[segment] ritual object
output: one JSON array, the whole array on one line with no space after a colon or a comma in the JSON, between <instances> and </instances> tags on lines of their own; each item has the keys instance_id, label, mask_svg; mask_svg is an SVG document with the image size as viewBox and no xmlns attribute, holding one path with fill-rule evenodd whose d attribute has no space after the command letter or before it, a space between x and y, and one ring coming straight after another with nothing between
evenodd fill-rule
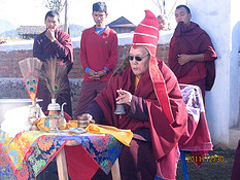
<instances>
[{"instance_id":1,"label":"ritual object","mask_svg":"<svg viewBox=\"0 0 240 180\"><path fill-rule=\"evenodd\" d=\"M46 85L51 95L51 102L48 106L49 115L45 118L44 122L44 126L48 129L49 129L49 132L57 132L62 129L65 129L66 125L66 121L63 114L63 107L66 103L62 104L62 109L61 113L59 113L60 109L60 105L57 102L57 98L61 92L65 91L67 89L67 85L65 84L64 83L63 79L66 73L67 73L67 69L60 65L60 62L56 59L58 58L50 58L49 60L43 63L43 67L41 70L41 78L46 81Z\"/></svg>"},{"instance_id":2,"label":"ritual object","mask_svg":"<svg viewBox=\"0 0 240 180\"><path fill-rule=\"evenodd\" d=\"M48 132L58 132L60 128L60 130L61 130L65 129L66 125L66 121L63 114L63 106L67 103L62 104L62 109L60 114L58 113L60 110L60 106L57 102L56 104L56 99L51 99L51 103L48 105L49 115L45 118L44 122L44 126L48 128L49 128Z\"/></svg>"},{"instance_id":3,"label":"ritual object","mask_svg":"<svg viewBox=\"0 0 240 180\"><path fill-rule=\"evenodd\" d=\"M78 127L82 128L86 128L87 127L89 123L93 123L94 125L95 121L96 120L92 119L92 116L88 114L85 116L87 117L83 116L79 116L78 119L79 117L78 123Z\"/></svg>"},{"instance_id":4,"label":"ritual object","mask_svg":"<svg viewBox=\"0 0 240 180\"><path fill-rule=\"evenodd\" d=\"M19 62L20 69L23 77L24 78L24 82L31 100L32 100L32 105L29 106L30 110L29 121L31 125L32 125L31 130L37 130L36 121L36 120L40 118L40 114L41 114L39 105L36 105L36 97L38 85L38 80L39 82L38 75L42 65L42 63L39 59L35 58L28 58Z\"/></svg>"},{"instance_id":5,"label":"ritual object","mask_svg":"<svg viewBox=\"0 0 240 180\"><path fill-rule=\"evenodd\" d=\"M70 128L69 129L69 133L72 134L80 134L88 132L83 128L80 128L72 127Z\"/></svg>"},{"instance_id":6,"label":"ritual object","mask_svg":"<svg viewBox=\"0 0 240 180\"><path fill-rule=\"evenodd\" d=\"M116 110L113 112L118 115L126 114L126 113L125 109L124 104L117 104L116 106Z\"/></svg>"},{"instance_id":7,"label":"ritual object","mask_svg":"<svg viewBox=\"0 0 240 180\"><path fill-rule=\"evenodd\" d=\"M124 114L126 114L125 108L124 104L117 104L116 107L116 111L115 109L114 114L119 115L120 115L120 119L121 119L121 115ZM121 95L120 92L119 95Z\"/></svg>"}]
</instances>

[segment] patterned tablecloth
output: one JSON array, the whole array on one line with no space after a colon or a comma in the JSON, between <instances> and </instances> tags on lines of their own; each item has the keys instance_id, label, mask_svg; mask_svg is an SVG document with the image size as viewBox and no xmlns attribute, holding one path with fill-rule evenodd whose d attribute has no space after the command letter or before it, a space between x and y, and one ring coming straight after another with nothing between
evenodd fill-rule
<instances>
[{"instance_id":1,"label":"patterned tablecloth","mask_svg":"<svg viewBox=\"0 0 240 180\"><path fill-rule=\"evenodd\" d=\"M81 144L97 163L106 173L109 173L111 166L119 155L124 145L118 141L112 136L107 134L105 135L87 133L80 135L72 135L67 132L69 131L63 131L59 133L48 133L37 131L31 131L19 133L18 135L13 138L9 138L7 133L0 130L0 179L12 180L19 179L25 180L30 179L35 179L36 177L47 165L57 154L64 146L69 140L74 140Z\"/></svg>"}]
</instances>

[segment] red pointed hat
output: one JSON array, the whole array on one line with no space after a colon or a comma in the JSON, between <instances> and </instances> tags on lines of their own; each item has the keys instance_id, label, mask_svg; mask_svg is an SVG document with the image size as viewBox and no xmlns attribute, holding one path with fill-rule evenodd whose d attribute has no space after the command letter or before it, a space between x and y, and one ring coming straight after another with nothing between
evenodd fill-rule
<instances>
[{"instance_id":1,"label":"red pointed hat","mask_svg":"<svg viewBox=\"0 0 240 180\"><path fill-rule=\"evenodd\" d=\"M133 48L140 47L140 46L145 47L150 51L151 57L150 55L149 68L149 72L153 85L156 96L159 102L162 107L164 112L170 123L172 123L175 121L173 116L167 91L166 87L165 80L158 66L158 61L156 56L157 48L159 37L159 24L157 19L155 15L149 10L145 10L145 17L141 23L137 26L134 32L134 35L132 45Z\"/></svg>"},{"instance_id":2,"label":"red pointed hat","mask_svg":"<svg viewBox=\"0 0 240 180\"><path fill-rule=\"evenodd\" d=\"M155 15L149 10L145 10L145 17L142 21L136 28L134 32L133 42L132 43L132 47L135 48L141 46L143 46L147 48L150 52L152 57L156 56L156 51L159 38L159 24L157 19Z\"/></svg>"}]
</instances>

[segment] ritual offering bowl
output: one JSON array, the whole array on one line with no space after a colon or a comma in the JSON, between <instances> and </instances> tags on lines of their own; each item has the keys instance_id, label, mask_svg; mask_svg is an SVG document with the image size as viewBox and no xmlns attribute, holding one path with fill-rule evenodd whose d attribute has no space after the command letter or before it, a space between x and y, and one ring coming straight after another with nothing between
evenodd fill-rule
<instances>
[{"instance_id":1,"label":"ritual offering bowl","mask_svg":"<svg viewBox=\"0 0 240 180\"><path fill-rule=\"evenodd\" d=\"M82 128L86 128L87 127L89 123L93 123L94 125L95 121L93 119L91 120L79 120L78 125L78 127Z\"/></svg>"}]
</instances>

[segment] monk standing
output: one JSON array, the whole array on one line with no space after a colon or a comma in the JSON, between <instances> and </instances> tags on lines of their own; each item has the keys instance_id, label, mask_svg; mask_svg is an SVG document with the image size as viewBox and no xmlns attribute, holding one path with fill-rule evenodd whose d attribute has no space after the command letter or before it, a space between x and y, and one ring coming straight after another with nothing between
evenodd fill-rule
<instances>
[{"instance_id":1,"label":"monk standing","mask_svg":"<svg viewBox=\"0 0 240 180\"><path fill-rule=\"evenodd\" d=\"M71 40L69 34L66 33L57 28L60 22L59 15L58 11L49 11L45 16L46 30L37 36L34 41L33 50L33 56L38 58L43 62L47 61L51 58L57 58L61 68L66 68L67 72L64 76L62 82L66 88L63 92L58 95L57 101L60 105L65 102L68 104L64 107L64 111L69 114L68 115L72 116L72 111L70 95L70 88L68 79L67 74L70 70L72 66L73 60L73 49ZM43 99L43 102L40 102L40 106L41 106L44 112L47 111L47 107L51 100L51 95L47 88L46 84L44 80L40 79L38 87L37 98Z\"/></svg>"},{"instance_id":2,"label":"monk standing","mask_svg":"<svg viewBox=\"0 0 240 180\"><path fill-rule=\"evenodd\" d=\"M75 118L85 112L88 106L93 100L101 90L105 88L116 66L118 58L118 44L117 35L114 30L109 28L106 24L106 19L108 15L107 11L107 7L105 2L97 2L93 4L92 14L95 24L93 27L84 30L81 38L80 57L81 63L85 71L84 79L82 83L81 88L79 95L79 99L75 114Z\"/></svg>"},{"instance_id":3,"label":"monk standing","mask_svg":"<svg viewBox=\"0 0 240 180\"><path fill-rule=\"evenodd\" d=\"M204 99L205 95L205 90L210 90L213 85L215 77L215 65L214 60L218 57L215 51L210 38L206 32L200 28L198 24L190 21L192 16L190 9L185 5L180 5L176 7L175 14L176 21L178 24L176 28L170 43L169 56L168 62L170 67L175 74L178 79L179 83L191 84L199 86L202 92Z\"/></svg>"}]
</instances>

